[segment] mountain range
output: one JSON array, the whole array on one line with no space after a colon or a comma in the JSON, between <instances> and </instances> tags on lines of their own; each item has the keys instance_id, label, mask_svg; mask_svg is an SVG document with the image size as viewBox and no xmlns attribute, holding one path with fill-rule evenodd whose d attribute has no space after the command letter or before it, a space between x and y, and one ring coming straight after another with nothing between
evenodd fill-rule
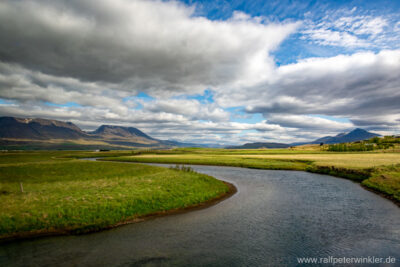
<instances>
[{"instance_id":1,"label":"mountain range","mask_svg":"<svg viewBox=\"0 0 400 267\"><path fill-rule=\"evenodd\" d=\"M83 131L77 126L70 122L64 122L55 120L7 117L0 117L0 147L3 149L17 149L21 148L30 149L120 149L143 148L147 147L151 148L192 147L199 147L202 145L166 140L161 140L153 138L136 128L132 127L128 127L107 125L102 125L94 131L90 132Z\"/></svg>"},{"instance_id":2,"label":"mountain range","mask_svg":"<svg viewBox=\"0 0 400 267\"><path fill-rule=\"evenodd\" d=\"M349 142L354 142L369 139L376 136L381 136L378 134L372 133L367 131L363 129L358 128L346 133L341 133L335 136L328 136L320 138L310 143L313 144L317 144L321 143L328 144L342 143Z\"/></svg>"},{"instance_id":3,"label":"mountain range","mask_svg":"<svg viewBox=\"0 0 400 267\"><path fill-rule=\"evenodd\" d=\"M358 128L346 133L341 133L335 136L326 136L315 140L310 142L293 143L289 144L279 143L262 143L264 142L249 143L239 146L231 146L225 147L231 149L246 149L269 148L286 148L288 147L309 144L330 144L350 142L354 142L368 139L377 136L381 135L373 133L367 131L363 129Z\"/></svg>"},{"instance_id":4,"label":"mountain range","mask_svg":"<svg viewBox=\"0 0 400 267\"><path fill-rule=\"evenodd\" d=\"M102 125L94 131L90 132L83 131L77 126L70 122L64 122L56 120L7 117L0 117L0 149L121 149L144 148L198 147L221 147L218 145L202 145L191 143L185 143L169 140L159 140L148 135L136 128L110 125ZM307 144L328 144L359 141L371 138L379 135L359 128L347 133L341 133L335 136L326 136L310 142L286 144L282 143L271 143L265 142L249 143L238 146L229 146L226 148L235 149L278 148L285 148L298 145Z\"/></svg>"}]
</instances>

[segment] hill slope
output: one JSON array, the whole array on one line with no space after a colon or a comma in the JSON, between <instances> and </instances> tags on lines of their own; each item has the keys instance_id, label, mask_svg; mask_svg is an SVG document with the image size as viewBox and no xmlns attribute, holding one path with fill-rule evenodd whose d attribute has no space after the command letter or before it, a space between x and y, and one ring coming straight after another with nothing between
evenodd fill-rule
<instances>
[{"instance_id":1,"label":"hill slope","mask_svg":"<svg viewBox=\"0 0 400 267\"><path fill-rule=\"evenodd\" d=\"M22 148L27 149L125 149L139 147L167 147L162 141L152 138L136 128L130 127L103 125L93 132L85 132L71 122L64 122L55 120L41 119L33 119L9 117L0 117L0 147L3 149L18 149Z\"/></svg>"},{"instance_id":2,"label":"hill slope","mask_svg":"<svg viewBox=\"0 0 400 267\"><path fill-rule=\"evenodd\" d=\"M88 137L88 134L84 132L78 127L72 123L68 122L63 122L54 120L38 119L28 119L9 117L0 117L0 138L21 139L45 140L50 139L77 139L84 138Z\"/></svg>"},{"instance_id":3,"label":"hill slope","mask_svg":"<svg viewBox=\"0 0 400 267\"><path fill-rule=\"evenodd\" d=\"M312 144L316 144L320 143L331 144L339 143L352 142L365 140L376 136L381 136L378 134L372 133L367 131L363 129L358 128L348 133L341 133L335 136L327 136L316 140L312 142Z\"/></svg>"},{"instance_id":4,"label":"hill slope","mask_svg":"<svg viewBox=\"0 0 400 267\"><path fill-rule=\"evenodd\" d=\"M111 144L117 145L132 146L142 146L163 145L161 141L153 138L144 133L138 129L133 127L129 127L106 125L102 125L95 131L90 133L91 137L98 139L103 140Z\"/></svg>"},{"instance_id":5,"label":"hill slope","mask_svg":"<svg viewBox=\"0 0 400 267\"><path fill-rule=\"evenodd\" d=\"M287 148L291 146L295 146L309 144L321 144L319 143L329 144L342 143L360 141L365 140L377 136L381 136L378 134L372 133L362 129L358 128L350 132L346 133L341 133L335 136L326 136L310 142L293 143L289 144L279 143L272 143L264 142L248 143L238 146L229 146L225 148L232 149L247 149L270 148Z\"/></svg>"},{"instance_id":6,"label":"hill slope","mask_svg":"<svg viewBox=\"0 0 400 267\"><path fill-rule=\"evenodd\" d=\"M201 147L201 145L186 143L181 143L176 141L160 140L156 139L133 127L129 127L106 125L101 126L93 132L85 132L71 122L64 122L55 120L41 119L35 119L8 117L0 117L0 149L70 149L128 149L144 147L155 148L186 147Z\"/></svg>"},{"instance_id":7,"label":"hill slope","mask_svg":"<svg viewBox=\"0 0 400 267\"><path fill-rule=\"evenodd\" d=\"M91 132L91 134L110 138L122 138L141 137L152 140L156 140L155 139L147 135L141 131L136 128L132 127L113 126L111 125L103 125L93 132Z\"/></svg>"}]
</instances>

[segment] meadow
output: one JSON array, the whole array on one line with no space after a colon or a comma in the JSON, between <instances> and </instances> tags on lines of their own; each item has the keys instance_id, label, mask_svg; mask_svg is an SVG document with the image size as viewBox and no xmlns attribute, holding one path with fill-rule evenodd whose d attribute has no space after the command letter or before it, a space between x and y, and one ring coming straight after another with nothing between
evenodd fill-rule
<instances>
[{"instance_id":1,"label":"meadow","mask_svg":"<svg viewBox=\"0 0 400 267\"><path fill-rule=\"evenodd\" d=\"M258 149L252 150L206 149L178 149L167 151L143 151L135 152L131 155L123 155L116 157L111 157L104 159L110 161L138 162L147 163L191 164L208 165L231 166L251 168L266 169L300 170L330 175L350 179L361 183L364 187L382 194L391 199L398 204L400 201L400 152L392 149L386 150L359 152L332 152L318 146L308 146L291 149Z\"/></svg>"},{"instance_id":2,"label":"meadow","mask_svg":"<svg viewBox=\"0 0 400 267\"><path fill-rule=\"evenodd\" d=\"M127 164L122 162L149 163L189 164L211 165L280 170L296 170L320 173L350 179L360 183L366 188L377 192L399 204L400 200L400 153L396 150L389 150L358 152L334 152L323 150L317 146L292 149L263 149L243 150L188 148L161 150L108 151L102 152L80 151L46 151L0 152L0 239L32 236L45 234L82 233L104 229L127 222L137 221L149 214L161 214L176 210L192 207L228 194L230 189L226 184L209 176L194 172L189 168L164 168L139 164ZM85 161L84 158L101 158L97 161Z\"/></svg>"},{"instance_id":3,"label":"meadow","mask_svg":"<svg viewBox=\"0 0 400 267\"><path fill-rule=\"evenodd\" d=\"M68 152L49 151L45 152L6 152L0 153L0 200L2 204L0 208L0 239L35 236L45 234L76 233L91 232L132 221L136 221L150 214L161 214L198 205L227 194L230 188L224 183L212 177L194 172L189 169L173 169L137 164L128 164L113 162L82 161L74 158L107 156L123 155L131 152Z\"/></svg>"}]
</instances>

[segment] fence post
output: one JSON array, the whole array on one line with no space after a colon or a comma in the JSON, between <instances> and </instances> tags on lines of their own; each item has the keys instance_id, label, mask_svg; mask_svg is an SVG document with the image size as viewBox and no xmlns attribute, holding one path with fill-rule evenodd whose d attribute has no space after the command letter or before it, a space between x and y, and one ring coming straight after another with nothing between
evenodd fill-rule
<instances>
[{"instance_id":1,"label":"fence post","mask_svg":"<svg viewBox=\"0 0 400 267\"><path fill-rule=\"evenodd\" d=\"M22 182L18 183L20 184L20 189L22 194L24 192L23 187L23 186Z\"/></svg>"}]
</instances>

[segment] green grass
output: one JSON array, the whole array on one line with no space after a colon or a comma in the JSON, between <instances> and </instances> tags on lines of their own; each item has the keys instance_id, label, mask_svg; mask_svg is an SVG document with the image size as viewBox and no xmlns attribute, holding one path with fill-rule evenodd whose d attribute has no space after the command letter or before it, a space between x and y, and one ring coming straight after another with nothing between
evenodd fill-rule
<instances>
[{"instance_id":1,"label":"green grass","mask_svg":"<svg viewBox=\"0 0 400 267\"><path fill-rule=\"evenodd\" d=\"M182 149L151 151L147 150L98 152L82 151L0 152L0 237L12 236L21 233L54 232L66 231L73 232L84 232L102 229L120 222L131 220L143 215L191 206L209 200L227 192L228 188L225 184L211 177L193 172L136 164L126 164L115 161L214 165L269 169L303 170L333 175L359 181L365 186L381 193L400 203L400 153L365 152L349 153L342 153L322 151L317 147L303 150L279 149L241 150L213 149ZM82 161L77 158L103 157L107 161L95 162ZM19 182L23 183L24 193L20 192Z\"/></svg>"},{"instance_id":2,"label":"green grass","mask_svg":"<svg viewBox=\"0 0 400 267\"><path fill-rule=\"evenodd\" d=\"M184 164L209 165L242 167L264 169L273 169L277 170L281 169L292 170L304 170L310 162L305 160L295 160L269 159L257 158L241 157L221 155L188 154L176 155L178 154L166 155L153 155L149 154L144 156L126 156L105 158L104 160L109 161L135 162L148 163Z\"/></svg>"},{"instance_id":3,"label":"green grass","mask_svg":"<svg viewBox=\"0 0 400 267\"><path fill-rule=\"evenodd\" d=\"M387 195L393 198L400 203L400 164L394 165L377 168L373 171L370 178L363 181L362 184L367 187L371 188Z\"/></svg>"},{"instance_id":4,"label":"green grass","mask_svg":"<svg viewBox=\"0 0 400 267\"><path fill-rule=\"evenodd\" d=\"M350 179L361 183L365 186L381 193L399 202L400 200L400 167L392 167L395 166L400 166L400 153L396 152L388 151L348 152L331 152L320 150L319 146L307 147L308 150L282 149L236 150L226 149L178 149L166 151L136 151L134 155L127 156L111 157L104 159L111 161L141 162L189 164L212 165L244 167L250 168L269 169L302 170L335 176Z\"/></svg>"},{"instance_id":5,"label":"green grass","mask_svg":"<svg viewBox=\"0 0 400 267\"><path fill-rule=\"evenodd\" d=\"M255 168L270 169L284 169L303 170L312 164L318 166L332 166L351 169L362 169L375 167L394 164L400 164L400 153L372 153L368 152L362 153L342 153L322 152L313 154L294 151L283 153L250 154L246 151L240 150L241 154L233 153L231 154L227 153L221 154L218 150L216 154L215 152L206 153L200 150L200 153L175 153L166 154L156 153L144 153L135 155L114 157L107 157L106 160L115 161L140 162L172 163L187 164L218 165L224 165Z\"/></svg>"},{"instance_id":6,"label":"green grass","mask_svg":"<svg viewBox=\"0 0 400 267\"><path fill-rule=\"evenodd\" d=\"M1 165L6 164L22 164L36 162L53 161L57 159L55 157L60 155L60 153L58 152L50 152L50 151L45 153L41 152L0 152L0 163Z\"/></svg>"},{"instance_id":7,"label":"green grass","mask_svg":"<svg viewBox=\"0 0 400 267\"><path fill-rule=\"evenodd\" d=\"M8 164L13 165L18 165L30 163L56 162L69 160L79 158L111 157L133 155L137 152L133 151L111 151L103 152L81 151L13 151L11 152L0 152L0 165Z\"/></svg>"},{"instance_id":8,"label":"green grass","mask_svg":"<svg viewBox=\"0 0 400 267\"><path fill-rule=\"evenodd\" d=\"M49 160L48 155L35 155L27 153L25 162L21 162L22 154L17 157L11 156L9 160L2 160L7 163L0 164L0 237L8 237L23 233L54 232L84 232L98 230L124 221L131 220L143 215L191 206L214 198L227 192L228 188L224 183L209 176L198 173L137 164L129 164L109 162L92 162L73 160L63 160L57 159ZM62 152L54 152L53 156L64 156ZM18 159L18 164L8 164L14 159ZM31 162L33 157L43 162ZM24 193L20 191L20 182L22 182Z\"/></svg>"}]
</instances>

